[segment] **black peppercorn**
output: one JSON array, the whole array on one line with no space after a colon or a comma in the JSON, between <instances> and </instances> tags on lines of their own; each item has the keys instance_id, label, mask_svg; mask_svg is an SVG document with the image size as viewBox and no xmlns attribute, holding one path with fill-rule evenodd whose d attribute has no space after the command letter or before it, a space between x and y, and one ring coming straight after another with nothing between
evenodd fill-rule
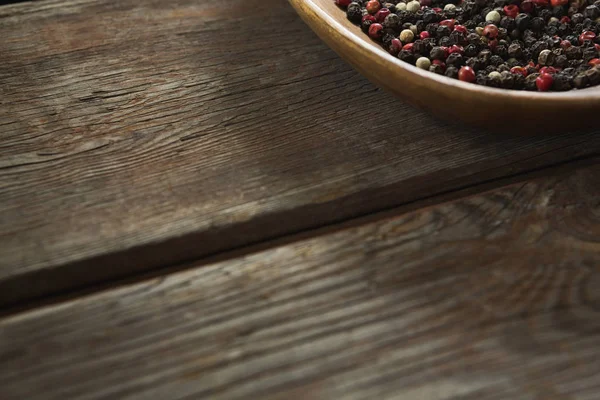
<instances>
[{"instance_id":1,"label":"black peppercorn","mask_svg":"<svg viewBox=\"0 0 600 400\"><path fill-rule=\"evenodd\" d=\"M437 29L436 30L436 36L442 38L440 37L445 37L449 36L451 32L449 27L444 25L439 25Z\"/></svg>"},{"instance_id":2,"label":"black peppercorn","mask_svg":"<svg viewBox=\"0 0 600 400\"><path fill-rule=\"evenodd\" d=\"M503 16L499 24L500 26L510 32L511 31L516 28L516 24L514 19L506 16Z\"/></svg>"},{"instance_id":3,"label":"black peppercorn","mask_svg":"<svg viewBox=\"0 0 600 400\"><path fill-rule=\"evenodd\" d=\"M453 31L450 35L450 40L451 40L453 44L458 44L456 45L464 46L468 43L466 37L466 36L463 32L457 31Z\"/></svg>"},{"instance_id":4,"label":"black peppercorn","mask_svg":"<svg viewBox=\"0 0 600 400\"><path fill-rule=\"evenodd\" d=\"M453 53L448 56L446 60L446 63L449 67L451 65L456 67L460 67L464 64L464 60L463 56L459 53Z\"/></svg>"},{"instance_id":5,"label":"black peppercorn","mask_svg":"<svg viewBox=\"0 0 600 400\"><path fill-rule=\"evenodd\" d=\"M400 32L400 28L401 22L399 17L395 14L389 14L385 19L383 23L384 28L389 29L390 29L396 32Z\"/></svg>"},{"instance_id":6,"label":"black peppercorn","mask_svg":"<svg viewBox=\"0 0 600 400\"><path fill-rule=\"evenodd\" d=\"M571 15L571 20L573 24L581 24L585 18L583 14L579 13L578 13Z\"/></svg>"},{"instance_id":7,"label":"black peppercorn","mask_svg":"<svg viewBox=\"0 0 600 400\"><path fill-rule=\"evenodd\" d=\"M558 91L567 91L572 89L573 82L572 78L567 75L563 73L558 73L560 74L555 74L553 78L554 78L553 82L552 89Z\"/></svg>"},{"instance_id":8,"label":"black peppercorn","mask_svg":"<svg viewBox=\"0 0 600 400\"><path fill-rule=\"evenodd\" d=\"M568 60L566 55L560 55L556 57L556 59L554 65L559 68L566 68L568 65Z\"/></svg>"},{"instance_id":9,"label":"black peppercorn","mask_svg":"<svg viewBox=\"0 0 600 400\"><path fill-rule=\"evenodd\" d=\"M569 60L581 59L582 55L582 51L580 47L574 46L572 46L565 49L565 54Z\"/></svg>"},{"instance_id":10,"label":"black peppercorn","mask_svg":"<svg viewBox=\"0 0 600 400\"><path fill-rule=\"evenodd\" d=\"M537 15L541 18L544 22L549 20L552 16L552 11L548 9L544 8L542 9L538 9Z\"/></svg>"},{"instance_id":11,"label":"black peppercorn","mask_svg":"<svg viewBox=\"0 0 600 400\"><path fill-rule=\"evenodd\" d=\"M446 57L446 51L440 47L433 47L429 54L430 58L430 59L435 60L435 59L440 60L444 60Z\"/></svg>"},{"instance_id":12,"label":"black peppercorn","mask_svg":"<svg viewBox=\"0 0 600 400\"><path fill-rule=\"evenodd\" d=\"M360 23L362 19L362 8L360 4L355 2L349 4L347 10L346 9L347 17L351 22L356 23Z\"/></svg>"},{"instance_id":13,"label":"black peppercorn","mask_svg":"<svg viewBox=\"0 0 600 400\"><path fill-rule=\"evenodd\" d=\"M481 51L480 51L478 55L479 60L481 60L483 64L488 65L490 61L492 54L490 50L485 49Z\"/></svg>"},{"instance_id":14,"label":"black peppercorn","mask_svg":"<svg viewBox=\"0 0 600 400\"><path fill-rule=\"evenodd\" d=\"M502 64L498 66L497 69L498 72L508 72L510 71L510 67L506 64Z\"/></svg>"},{"instance_id":15,"label":"black peppercorn","mask_svg":"<svg viewBox=\"0 0 600 400\"><path fill-rule=\"evenodd\" d=\"M444 69L441 65L437 64L432 64L429 69L430 72L433 72L437 74L444 74Z\"/></svg>"},{"instance_id":16,"label":"black peppercorn","mask_svg":"<svg viewBox=\"0 0 600 400\"><path fill-rule=\"evenodd\" d=\"M540 32L545 28L545 24L544 20L540 17L534 17L536 18L532 18L530 24L531 29L535 32Z\"/></svg>"},{"instance_id":17,"label":"black peppercorn","mask_svg":"<svg viewBox=\"0 0 600 400\"><path fill-rule=\"evenodd\" d=\"M574 77L573 82L574 87L580 89L584 88L588 86L589 82L588 78L585 73L580 73Z\"/></svg>"},{"instance_id":18,"label":"black peppercorn","mask_svg":"<svg viewBox=\"0 0 600 400\"><path fill-rule=\"evenodd\" d=\"M458 77L458 69L452 66L448 66L446 70L445 75L451 78L457 79Z\"/></svg>"},{"instance_id":19,"label":"black peppercorn","mask_svg":"<svg viewBox=\"0 0 600 400\"><path fill-rule=\"evenodd\" d=\"M468 57L473 57L477 55L479 50L478 51L478 46L472 44L468 44L464 49L464 55Z\"/></svg>"},{"instance_id":20,"label":"black peppercorn","mask_svg":"<svg viewBox=\"0 0 600 400\"><path fill-rule=\"evenodd\" d=\"M498 66L504 63L504 61L502 57L498 55L492 55L490 59L490 64L497 67Z\"/></svg>"},{"instance_id":21,"label":"black peppercorn","mask_svg":"<svg viewBox=\"0 0 600 400\"><path fill-rule=\"evenodd\" d=\"M439 41L439 45L442 46L448 47L452 46L453 43L450 37L442 37Z\"/></svg>"},{"instance_id":22,"label":"black peppercorn","mask_svg":"<svg viewBox=\"0 0 600 400\"><path fill-rule=\"evenodd\" d=\"M515 19L515 23L516 27L519 31L524 32L527 28L528 30L531 21L531 17L527 14L523 13L520 14L519 13Z\"/></svg>"},{"instance_id":23,"label":"black peppercorn","mask_svg":"<svg viewBox=\"0 0 600 400\"><path fill-rule=\"evenodd\" d=\"M597 58L598 54L597 49L596 51L595 47L587 47L585 48L584 48L582 57L585 62L589 62L592 59Z\"/></svg>"},{"instance_id":24,"label":"black peppercorn","mask_svg":"<svg viewBox=\"0 0 600 400\"><path fill-rule=\"evenodd\" d=\"M592 68L585 72L585 73L591 85L596 85L600 83L600 68Z\"/></svg>"},{"instance_id":25,"label":"black peppercorn","mask_svg":"<svg viewBox=\"0 0 600 400\"><path fill-rule=\"evenodd\" d=\"M552 16L559 19L567 15L567 10L565 7L561 6L557 6L552 8Z\"/></svg>"},{"instance_id":26,"label":"black peppercorn","mask_svg":"<svg viewBox=\"0 0 600 400\"><path fill-rule=\"evenodd\" d=\"M428 10L426 10L423 14L423 21L427 24L435 22L439 22L439 18L438 14L434 11L430 9Z\"/></svg>"},{"instance_id":27,"label":"black peppercorn","mask_svg":"<svg viewBox=\"0 0 600 400\"><path fill-rule=\"evenodd\" d=\"M539 75L539 73L534 73L529 75L528 75L525 80L525 84L524 86L525 90L533 91L537 91L536 80Z\"/></svg>"},{"instance_id":28,"label":"black peppercorn","mask_svg":"<svg viewBox=\"0 0 600 400\"><path fill-rule=\"evenodd\" d=\"M523 57L523 50L520 44L516 43L512 43L508 48L508 53L509 57L519 59Z\"/></svg>"},{"instance_id":29,"label":"black peppercorn","mask_svg":"<svg viewBox=\"0 0 600 400\"><path fill-rule=\"evenodd\" d=\"M412 52L410 51L405 50L401 50L398 55L398 58L403 61L414 65L415 61L415 58Z\"/></svg>"},{"instance_id":30,"label":"black peppercorn","mask_svg":"<svg viewBox=\"0 0 600 400\"><path fill-rule=\"evenodd\" d=\"M590 19L594 20L599 17L600 17L600 8L595 5L590 5L585 8L583 13L584 17L590 18Z\"/></svg>"},{"instance_id":31,"label":"black peppercorn","mask_svg":"<svg viewBox=\"0 0 600 400\"><path fill-rule=\"evenodd\" d=\"M546 43L542 41L536 41L531 47L532 56L534 60L538 60L537 59L539 55L542 51L547 49L548 47Z\"/></svg>"},{"instance_id":32,"label":"black peppercorn","mask_svg":"<svg viewBox=\"0 0 600 400\"><path fill-rule=\"evenodd\" d=\"M521 90L524 88L525 84L525 80L526 78L522 75L518 74L514 74L513 79L513 89Z\"/></svg>"}]
</instances>

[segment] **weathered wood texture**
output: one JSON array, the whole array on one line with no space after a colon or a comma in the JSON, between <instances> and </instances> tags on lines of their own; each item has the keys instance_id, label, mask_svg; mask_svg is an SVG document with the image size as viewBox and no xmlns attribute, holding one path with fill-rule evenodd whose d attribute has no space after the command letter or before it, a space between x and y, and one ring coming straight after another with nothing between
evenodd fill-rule
<instances>
[{"instance_id":1,"label":"weathered wood texture","mask_svg":"<svg viewBox=\"0 0 600 400\"><path fill-rule=\"evenodd\" d=\"M379 91L353 71L315 37L284 0L205 1L192 0L51 0L0 7L0 260L0 305L181 261L276 236L353 217L463 186L598 152L600 143L598 132L536 138L492 137L487 133L448 127Z\"/></svg>"},{"instance_id":2,"label":"weathered wood texture","mask_svg":"<svg viewBox=\"0 0 600 400\"><path fill-rule=\"evenodd\" d=\"M490 400L495 399L594 400L600 392L600 203L600 166L562 177L533 181L235 259L0 319L0 398L5 400L36 399L317 399Z\"/></svg>"}]
</instances>

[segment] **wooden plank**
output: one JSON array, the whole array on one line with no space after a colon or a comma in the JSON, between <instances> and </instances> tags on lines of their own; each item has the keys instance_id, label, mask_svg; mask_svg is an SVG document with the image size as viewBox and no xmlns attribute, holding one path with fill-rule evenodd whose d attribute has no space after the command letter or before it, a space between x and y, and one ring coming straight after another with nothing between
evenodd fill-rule
<instances>
[{"instance_id":1,"label":"wooden plank","mask_svg":"<svg viewBox=\"0 0 600 400\"><path fill-rule=\"evenodd\" d=\"M598 132L532 138L502 137L447 126L375 89L323 46L283 0L233 0L225 6L218 0L119 0L49 0L0 7L0 280L1 305L180 262L270 238L339 221L496 178L599 153L600 143Z\"/></svg>"},{"instance_id":2,"label":"wooden plank","mask_svg":"<svg viewBox=\"0 0 600 400\"><path fill-rule=\"evenodd\" d=\"M501 399L593 400L600 394L600 242L600 165L565 176L535 180L239 258L131 285L0 319L0 398L5 399L224 399L370 399L486 400Z\"/></svg>"}]
</instances>

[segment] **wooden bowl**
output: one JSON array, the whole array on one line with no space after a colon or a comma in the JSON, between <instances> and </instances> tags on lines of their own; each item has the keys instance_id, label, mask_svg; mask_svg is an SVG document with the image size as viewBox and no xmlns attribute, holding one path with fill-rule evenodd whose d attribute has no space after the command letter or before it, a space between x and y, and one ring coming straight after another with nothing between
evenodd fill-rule
<instances>
[{"instance_id":1,"label":"wooden bowl","mask_svg":"<svg viewBox=\"0 0 600 400\"><path fill-rule=\"evenodd\" d=\"M463 82L421 70L390 55L377 43L373 41L356 26L347 20L345 12L334 4L333 0L289 0L300 16L329 46L367 78L376 84L413 104L449 121L460 121L480 127L511 132L528 133L541 133L600 125L600 86L586 89L566 92L544 93L497 89Z\"/></svg>"}]
</instances>

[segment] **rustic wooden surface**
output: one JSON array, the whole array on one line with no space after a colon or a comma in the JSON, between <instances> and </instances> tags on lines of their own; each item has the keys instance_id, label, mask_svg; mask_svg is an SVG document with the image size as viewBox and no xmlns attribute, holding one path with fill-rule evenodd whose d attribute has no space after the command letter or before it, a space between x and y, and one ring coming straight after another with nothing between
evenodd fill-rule
<instances>
[{"instance_id":1,"label":"rustic wooden surface","mask_svg":"<svg viewBox=\"0 0 600 400\"><path fill-rule=\"evenodd\" d=\"M381 92L356 73L315 37L284 0L205 1L189 0L45 0L0 7L0 289L0 306L176 263L286 234L324 225L475 184L599 153L600 137L597 131L531 138L500 136L445 125Z\"/></svg>"},{"instance_id":2,"label":"rustic wooden surface","mask_svg":"<svg viewBox=\"0 0 600 400\"><path fill-rule=\"evenodd\" d=\"M345 399L469 399L594 400L600 392L600 210L600 166L594 166L563 176L534 180L240 258L147 281L0 319L0 399L14 399Z\"/></svg>"}]
</instances>

